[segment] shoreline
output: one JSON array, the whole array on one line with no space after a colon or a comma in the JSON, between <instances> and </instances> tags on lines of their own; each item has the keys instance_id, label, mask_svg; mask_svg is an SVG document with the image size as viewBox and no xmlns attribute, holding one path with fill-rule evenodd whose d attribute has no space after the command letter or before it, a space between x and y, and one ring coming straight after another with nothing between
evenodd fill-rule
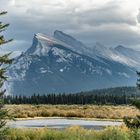
<instances>
[{"instance_id":1,"label":"shoreline","mask_svg":"<svg viewBox=\"0 0 140 140\"><path fill-rule=\"evenodd\" d=\"M63 119L76 120L84 120L89 121L87 120L91 121L89 120L96 121L105 121L118 122L123 122L123 119L107 119L93 118L87 118L73 117L29 117L27 118L14 118L15 121L20 121L24 120L22 121L31 120L35 120L48 119Z\"/></svg>"}]
</instances>

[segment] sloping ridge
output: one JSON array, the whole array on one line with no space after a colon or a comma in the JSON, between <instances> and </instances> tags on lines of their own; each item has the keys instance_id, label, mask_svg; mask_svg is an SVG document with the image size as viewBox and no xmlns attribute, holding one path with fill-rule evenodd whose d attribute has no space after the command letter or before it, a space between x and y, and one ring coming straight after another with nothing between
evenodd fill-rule
<instances>
[{"instance_id":1,"label":"sloping ridge","mask_svg":"<svg viewBox=\"0 0 140 140\"><path fill-rule=\"evenodd\" d=\"M58 38L50 38L43 34L39 33L34 35L32 46L24 53L14 60L14 63L9 68L8 75L10 79L5 85L9 94L14 94L30 95L34 93L44 94L51 93L62 93L77 92L81 91L94 89L99 88L104 88L108 87L121 86L126 85L124 86L134 85L136 80L135 73L135 69L128 66L104 57L98 55L98 59L94 56L92 57L86 53L80 53L77 50L83 47L77 45L78 41L70 36L64 34L64 33L57 31L54 36L56 37L56 33L60 35L62 39ZM77 42L72 47L71 43ZM70 43L66 41L69 39L65 38L70 38ZM73 48L77 48L75 51Z\"/></svg>"}]
</instances>

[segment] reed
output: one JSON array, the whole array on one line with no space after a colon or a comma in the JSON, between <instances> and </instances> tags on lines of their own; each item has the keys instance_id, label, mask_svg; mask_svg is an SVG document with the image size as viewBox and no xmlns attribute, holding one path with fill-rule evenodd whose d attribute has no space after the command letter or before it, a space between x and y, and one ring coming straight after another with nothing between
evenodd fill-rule
<instances>
[{"instance_id":1,"label":"reed","mask_svg":"<svg viewBox=\"0 0 140 140\"><path fill-rule=\"evenodd\" d=\"M6 107L9 111L9 113L13 114L13 117L16 118L27 118L32 117L30 118L39 117L69 117L86 118L90 118L107 119L121 119L125 116L133 117L140 114L139 109L138 111L135 107L129 106L111 106L103 105L105 106L91 105L52 105L6 105Z\"/></svg>"}]
</instances>

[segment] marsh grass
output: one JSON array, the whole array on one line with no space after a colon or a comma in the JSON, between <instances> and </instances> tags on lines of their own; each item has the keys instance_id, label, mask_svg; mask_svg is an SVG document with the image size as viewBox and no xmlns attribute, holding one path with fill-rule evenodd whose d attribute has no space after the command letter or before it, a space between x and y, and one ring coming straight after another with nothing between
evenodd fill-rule
<instances>
[{"instance_id":1,"label":"marsh grass","mask_svg":"<svg viewBox=\"0 0 140 140\"><path fill-rule=\"evenodd\" d=\"M8 133L7 139L5 140L134 140L134 136L132 132L125 127L109 127L105 129L100 131L90 130L85 129L78 126L74 126L67 128L64 130L54 130L46 128L34 129L10 129ZM140 134L140 130L138 133Z\"/></svg>"},{"instance_id":2,"label":"marsh grass","mask_svg":"<svg viewBox=\"0 0 140 140\"><path fill-rule=\"evenodd\" d=\"M32 117L30 118L39 117L68 117L87 118L91 118L108 119L121 119L125 116L133 117L139 114L140 114L139 109L138 111L135 107L129 106L105 106L107 105L102 106L94 105L6 105L6 107L10 112L8 113L13 114L13 116L16 118L27 118Z\"/></svg>"}]
</instances>

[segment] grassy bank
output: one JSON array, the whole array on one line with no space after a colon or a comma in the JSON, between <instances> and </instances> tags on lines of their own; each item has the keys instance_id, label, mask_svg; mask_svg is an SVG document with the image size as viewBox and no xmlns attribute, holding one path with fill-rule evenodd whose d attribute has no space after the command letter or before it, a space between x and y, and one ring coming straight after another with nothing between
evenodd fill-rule
<instances>
[{"instance_id":1,"label":"grassy bank","mask_svg":"<svg viewBox=\"0 0 140 140\"><path fill-rule=\"evenodd\" d=\"M135 134L131 131L124 127L121 128L117 127L112 128L114 127L107 128L104 130L98 131L92 130L88 130L81 128L77 126L73 127L71 127L64 130L51 130L46 128L38 129L13 129L9 130L8 135L9 136L5 139L8 140L134 140ZM140 140L140 130L138 133L137 140Z\"/></svg>"},{"instance_id":2,"label":"grassy bank","mask_svg":"<svg viewBox=\"0 0 140 140\"><path fill-rule=\"evenodd\" d=\"M109 106L87 105L6 105L6 108L12 113L15 118L27 118L32 117L30 118L39 117L70 117L87 118L91 118L108 119L122 119L124 116L128 116L132 117L136 115L140 114L140 113L135 107L129 106Z\"/></svg>"}]
</instances>

